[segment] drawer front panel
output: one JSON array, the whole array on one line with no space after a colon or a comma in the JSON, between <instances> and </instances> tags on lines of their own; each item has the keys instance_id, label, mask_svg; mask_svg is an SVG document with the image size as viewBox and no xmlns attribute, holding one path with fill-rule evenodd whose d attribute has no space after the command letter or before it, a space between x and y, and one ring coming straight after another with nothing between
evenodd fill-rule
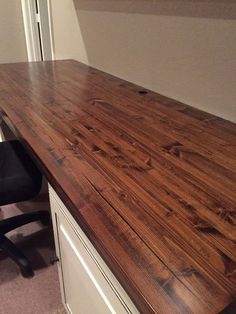
<instances>
[{"instance_id":1,"label":"drawer front panel","mask_svg":"<svg viewBox=\"0 0 236 314\"><path fill-rule=\"evenodd\" d=\"M74 225L73 219L67 211L64 205L50 189L50 199L54 223L54 231L57 250L60 257L59 270L61 274L62 293L64 294L64 301L69 312L73 314L98 313L104 314L109 313L138 313L132 302L124 291L100 257L82 231L78 226Z\"/></svg>"}]
</instances>

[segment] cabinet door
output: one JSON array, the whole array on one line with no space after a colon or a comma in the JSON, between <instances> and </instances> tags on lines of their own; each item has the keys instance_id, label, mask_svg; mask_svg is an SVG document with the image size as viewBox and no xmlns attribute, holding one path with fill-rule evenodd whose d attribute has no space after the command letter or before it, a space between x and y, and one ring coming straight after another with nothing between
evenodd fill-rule
<instances>
[{"instance_id":1,"label":"cabinet door","mask_svg":"<svg viewBox=\"0 0 236 314\"><path fill-rule=\"evenodd\" d=\"M103 280L99 279L99 273L96 277L96 272L90 264L89 258L84 251L83 243L81 243L70 234L66 225L59 219L59 228L58 232L62 267L66 303L72 313L111 313L115 312L108 298L106 294Z\"/></svg>"},{"instance_id":2,"label":"cabinet door","mask_svg":"<svg viewBox=\"0 0 236 314\"><path fill-rule=\"evenodd\" d=\"M106 275L104 277L104 271L88 247L84 240L63 213L57 201L52 197L50 197L51 201L52 212L54 217L54 229L56 228L56 232L54 231L56 238L56 244L60 261L59 269L61 274L62 293L64 298L64 302L69 313L76 314L87 314L95 313L99 314L114 313L137 313L137 311L131 311L129 307L118 292L111 283ZM131 300L129 300L131 305Z\"/></svg>"}]
</instances>

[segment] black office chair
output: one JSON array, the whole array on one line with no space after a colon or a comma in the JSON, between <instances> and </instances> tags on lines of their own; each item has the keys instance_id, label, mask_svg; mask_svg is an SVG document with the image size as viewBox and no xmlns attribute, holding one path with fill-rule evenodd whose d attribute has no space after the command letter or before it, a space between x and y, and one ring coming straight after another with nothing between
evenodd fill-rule
<instances>
[{"instance_id":1,"label":"black office chair","mask_svg":"<svg viewBox=\"0 0 236 314\"><path fill-rule=\"evenodd\" d=\"M28 200L36 196L40 191L42 183L42 175L18 140L11 141L0 142L0 206L4 205ZM13 242L12 242L4 235L8 232L16 228L34 221L40 220L43 224L47 224L49 222L50 218L48 211L35 211L5 219L0 221L0 249L7 253L20 268L22 275L26 277L33 275L33 271L28 260Z\"/></svg>"}]
</instances>

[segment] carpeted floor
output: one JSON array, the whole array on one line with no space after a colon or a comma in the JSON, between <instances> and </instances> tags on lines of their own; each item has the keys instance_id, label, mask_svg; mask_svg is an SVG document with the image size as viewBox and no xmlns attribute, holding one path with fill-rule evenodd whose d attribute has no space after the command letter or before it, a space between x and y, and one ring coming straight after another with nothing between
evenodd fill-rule
<instances>
[{"instance_id":1,"label":"carpeted floor","mask_svg":"<svg viewBox=\"0 0 236 314\"><path fill-rule=\"evenodd\" d=\"M51 265L50 261L54 256L54 249L52 227L44 227L38 223L32 223L18 229L8 234L9 238L18 244L32 263L35 272L35 276L27 280L21 276L17 267L7 256L0 252L0 314L65 314L61 300L57 269L57 265ZM30 210L49 209L48 201L46 195L40 195L38 199L34 202L18 204L18 206L14 205L3 206L0 211L0 220Z\"/></svg>"}]
</instances>

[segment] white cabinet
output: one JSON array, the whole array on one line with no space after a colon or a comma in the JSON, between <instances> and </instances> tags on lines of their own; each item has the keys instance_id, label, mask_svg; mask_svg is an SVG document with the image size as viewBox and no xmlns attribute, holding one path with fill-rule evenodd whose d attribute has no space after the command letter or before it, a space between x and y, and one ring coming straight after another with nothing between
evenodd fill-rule
<instances>
[{"instance_id":1,"label":"white cabinet","mask_svg":"<svg viewBox=\"0 0 236 314\"><path fill-rule=\"evenodd\" d=\"M57 195L53 189L49 187L54 232L57 255L60 258L58 263L62 296L64 304L68 312L74 314L88 314L95 313L99 314L114 313L120 314L127 313L139 313L126 293L97 252Z\"/></svg>"}]
</instances>

